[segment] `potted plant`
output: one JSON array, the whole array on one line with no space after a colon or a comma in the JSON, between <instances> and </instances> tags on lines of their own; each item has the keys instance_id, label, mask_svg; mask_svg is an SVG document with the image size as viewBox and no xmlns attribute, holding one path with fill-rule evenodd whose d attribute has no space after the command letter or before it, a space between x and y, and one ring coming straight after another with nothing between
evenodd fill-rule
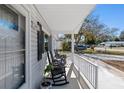
<instances>
[{"instance_id":1,"label":"potted plant","mask_svg":"<svg viewBox=\"0 0 124 93\"><path fill-rule=\"evenodd\" d=\"M51 86L51 82L47 79L45 78L48 77L49 74L53 68L53 66L54 65L50 64L48 65L47 65L44 71L44 78L41 84L41 87L44 88L49 88Z\"/></svg>"}]
</instances>

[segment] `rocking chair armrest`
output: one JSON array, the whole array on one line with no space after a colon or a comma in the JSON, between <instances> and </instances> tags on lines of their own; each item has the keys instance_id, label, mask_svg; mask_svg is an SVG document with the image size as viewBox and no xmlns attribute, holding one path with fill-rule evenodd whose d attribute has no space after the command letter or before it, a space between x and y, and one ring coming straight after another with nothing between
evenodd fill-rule
<instances>
[{"instance_id":1,"label":"rocking chair armrest","mask_svg":"<svg viewBox=\"0 0 124 93\"><path fill-rule=\"evenodd\" d=\"M53 67L54 69L61 68L65 68L65 66L57 65Z\"/></svg>"},{"instance_id":2,"label":"rocking chair armrest","mask_svg":"<svg viewBox=\"0 0 124 93\"><path fill-rule=\"evenodd\" d=\"M60 67L66 67L64 64L60 63L53 63L53 66Z\"/></svg>"},{"instance_id":3,"label":"rocking chair armrest","mask_svg":"<svg viewBox=\"0 0 124 93\"><path fill-rule=\"evenodd\" d=\"M63 60L61 59L54 59L53 62L56 63L61 62Z\"/></svg>"}]
</instances>

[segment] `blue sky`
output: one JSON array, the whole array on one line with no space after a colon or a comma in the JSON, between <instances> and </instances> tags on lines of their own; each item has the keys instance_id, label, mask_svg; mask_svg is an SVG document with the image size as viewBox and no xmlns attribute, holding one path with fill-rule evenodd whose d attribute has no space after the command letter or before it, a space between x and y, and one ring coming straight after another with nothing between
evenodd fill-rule
<instances>
[{"instance_id":1,"label":"blue sky","mask_svg":"<svg viewBox=\"0 0 124 93\"><path fill-rule=\"evenodd\" d=\"M118 36L123 29L124 31L124 4L99 4L97 5L96 6L96 7L93 13L94 14L99 16L100 22L101 22L109 26L110 27L120 28L119 29L121 30L118 32Z\"/></svg>"}]
</instances>

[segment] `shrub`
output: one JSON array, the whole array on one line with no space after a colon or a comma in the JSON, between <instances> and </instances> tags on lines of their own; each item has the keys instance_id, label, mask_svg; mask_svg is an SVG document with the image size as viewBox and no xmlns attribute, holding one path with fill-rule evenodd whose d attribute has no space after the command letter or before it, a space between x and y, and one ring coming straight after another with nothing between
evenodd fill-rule
<instances>
[{"instance_id":1,"label":"shrub","mask_svg":"<svg viewBox=\"0 0 124 93\"><path fill-rule=\"evenodd\" d=\"M62 44L62 50L65 51L70 51L71 49L70 45L71 46L69 43L69 42L64 41Z\"/></svg>"},{"instance_id":2,"label":"shrub","mask_svg":"<svg viewBox=\"0 0 124 93\"><path fill-rule=\"evenodd\" d=\"M83 50L83 54L84 53L92 54L97 52L93 51L93 49L86 49L88 50Z\"/></svg>"}]
</instances>

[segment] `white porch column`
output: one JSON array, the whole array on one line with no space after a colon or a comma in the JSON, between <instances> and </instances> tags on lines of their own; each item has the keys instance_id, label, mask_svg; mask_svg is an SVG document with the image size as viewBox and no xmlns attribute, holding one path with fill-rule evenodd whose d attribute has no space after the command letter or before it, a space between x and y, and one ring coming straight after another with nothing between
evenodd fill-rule
<instances>
[{"instance_id":1,"label":"white porch column","mask_svg":"<svg viewBox=\"0 0 124 93\"><path fill-rule=\"evenodd\" d=\"M71 46L72 58L72 63L74 63L74 33L72 33L71 38L71 44L72 42Z\"/></svg>"}]
</instances>

